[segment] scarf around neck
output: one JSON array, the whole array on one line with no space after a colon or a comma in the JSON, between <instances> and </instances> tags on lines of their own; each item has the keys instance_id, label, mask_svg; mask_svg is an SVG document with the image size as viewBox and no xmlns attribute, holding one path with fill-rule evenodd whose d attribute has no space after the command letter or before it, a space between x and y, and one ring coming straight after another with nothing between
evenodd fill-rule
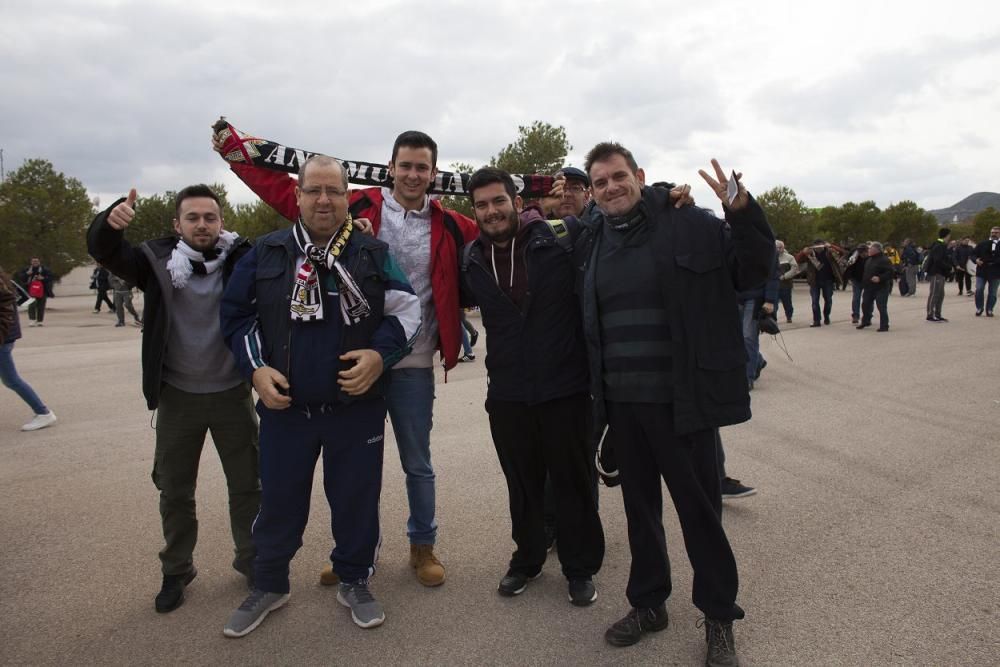
<instances>
[{"instance_id":1,"label":"scarf around neck","mask_svg":"<svg viewBox=\"0 0 1000 667\"><path fill-rule=\"evenodd\" d=\"M313 244L301 217L293 228L293 236L300 252L305 256L305 260L296 274L290 302L290 316L293 321L320 321L324 320L322 293L317 267L323 267L331 272L338 287L341 314L345 324L355 324L370 314L370 307L361 289L339 259L353 231L353 219L349 216L338 232L322 247Z\"/></svg>"},{"instance_id":2,"label":"scarf around neck","mask_svg":"<svg viewBox=\"0 0 1000 667\"><path fill-rule=\"evenodd\" d=\"M220 235L214 247L202 252L193 249L181 238L171 254L166 267L171 276L171 281L174 288L181 289L186 286L192 274L205 275L213 273L221 266L239 238L237 233L223 230Z\"/></svg>"}]
</instances>

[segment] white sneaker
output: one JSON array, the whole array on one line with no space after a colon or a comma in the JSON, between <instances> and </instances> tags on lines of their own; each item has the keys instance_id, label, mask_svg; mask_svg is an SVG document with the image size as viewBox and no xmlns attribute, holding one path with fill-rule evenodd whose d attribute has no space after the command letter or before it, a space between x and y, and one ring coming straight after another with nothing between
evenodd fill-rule
<instances>
[{"instance_id":1,"label":"white sneaker","mask_svg":"<svg viewBox=\"0 0 1000 667\"><path fill-rule=\"evenodd\" d=\"M49 426L55 423L57 419L54 413L51 410L44 414L37 415L28 423L22 426L22 431L32 431L41 429Z\"/></svg>"},{"instance_id":2,"label":"white sneaker","mask_svg":"<svg viewBox=\"0 0 1000 667\"><path fill-rule=\"evenodd\" d=\"M30 327L34 327L38 325L37 324L33 319L29 324L28 326Z\"/></svg>"}]
</instances>

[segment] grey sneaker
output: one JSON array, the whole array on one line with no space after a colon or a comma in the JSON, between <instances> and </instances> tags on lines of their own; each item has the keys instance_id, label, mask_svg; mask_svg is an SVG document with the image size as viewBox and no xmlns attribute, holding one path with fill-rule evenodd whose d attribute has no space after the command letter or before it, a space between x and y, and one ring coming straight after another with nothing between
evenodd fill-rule
<instances>
[{"instance_id":1,"label":"grey sneaker","mask_svg":"<svg viewBox=\"0 0 1000 667\"><path fill-rule=\"evenodd\" d=\"M352 583L340 582L336 599L343 605L350 608L353 622L361 628L372 628L380 625L386 620L381 604L377 602L369 591L367 583L361 582Z\"/></svg>"},{"instance_id":2,"label":"grey sneaker","mask_svg":"<svg viewBox=\"0 0 1000 667\"><path fill-rule=\"evenodd\" d=\"M290 594L275 593L254 589L237 610L232 613L224 628L224 635L228 637L241 637L247 635L259 626L270 612L279 608L286 604L290 597Z\"/></svg>"}]
</instances>

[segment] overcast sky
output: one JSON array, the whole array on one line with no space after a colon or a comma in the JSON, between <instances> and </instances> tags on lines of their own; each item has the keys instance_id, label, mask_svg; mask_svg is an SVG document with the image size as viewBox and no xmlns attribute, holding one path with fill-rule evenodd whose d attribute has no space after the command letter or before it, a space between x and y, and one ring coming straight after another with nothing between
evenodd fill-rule
<instances>
[{"instance_id":1,"label":"overcast sky","mask_svg":"<svg viewBox=\"0 0 1000 667\"><path fill-rule=\"evenodd\" d=\"M696 173L713 157L743 172L751 192L789 185L811 208L872 199L881 207L908 198L929 209L947 207L975 191L1000 191L1000 8L985 1L917 2L689 2L497 2L289 1L133 2L52 0L42 3L0 0L0 144L8 173L28 158L46 158L107 203L133 185L147 195L197 182L224 181L234 202L254 198L209 147L210 125L220 114L247 132L292 146L355 160L387 162L395 135L408 128L428 131L440 145L440 168L455 162L481 164L516 137L516 127L540 120L565 127L574 149L567 162L580 166L593 143L611 138L628 145L652 179L690 182L700 204L713 205L714 196Z\"/></svg>"}]
</instances>

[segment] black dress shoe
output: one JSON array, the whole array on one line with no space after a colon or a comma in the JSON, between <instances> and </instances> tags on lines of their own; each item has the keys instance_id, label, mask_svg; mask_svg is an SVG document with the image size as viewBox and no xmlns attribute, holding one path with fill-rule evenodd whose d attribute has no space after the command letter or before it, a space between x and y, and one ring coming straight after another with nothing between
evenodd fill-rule
<instances>
[{"instance_id":1,"label":"black dress shoe","mask_svg":"<svg viewBox=\"0 0 1000 667\"><path fill-rule=\"evenodd\" d=\"M191 570L186 573L175 575L164 575L161 589L155 599L155 610L159 613L166 613L172 611L180 606L184 600L184 589L197 575L197 570L192 566Z\"/></svg>"},{"instance_id":2,"label":"black dress shoe","mask_svg":"<svg viewBox=\"0 0 1000 667\"><path fill-rule=\"evenodd\" d=\"M886 327L881 327L877 329L877 332L888 332L890 328Z\"/></svg>"},{"instance_id":3,"label":"black dress shoe","mask_svg":"<svg viewBox=\"0 0 1000 667\"><path fill-rule=\"evenodd\" d=\"M668 616L664 603L656 608L634 608L624 617L611 626L605 633L605 639L610 645L622 647L633 645L639 641L644 633L660 631L668 626Z\"/></svg>"},{"instance_id":4,"label":"black dress shoe","mask_svg":"<svg viewBox=\"0 0 1000 667\"><path fill-rule=\"evenodd\" d=\"M814 322L810 325L810 329L811 328L821 327L821 323L817 321L818 322Z\"/></svg>"},{"instance_id":5,"label":"black dress shoe","mask_svg":"<svg viewBox=\"0 0 1000 667\"><path fill-rule=\"evenodd\" d=\"M857 326L856 325L856 329L860 330L868 327L872 325L869 323L862 323Z\"/></svg>"}]
</instances>

